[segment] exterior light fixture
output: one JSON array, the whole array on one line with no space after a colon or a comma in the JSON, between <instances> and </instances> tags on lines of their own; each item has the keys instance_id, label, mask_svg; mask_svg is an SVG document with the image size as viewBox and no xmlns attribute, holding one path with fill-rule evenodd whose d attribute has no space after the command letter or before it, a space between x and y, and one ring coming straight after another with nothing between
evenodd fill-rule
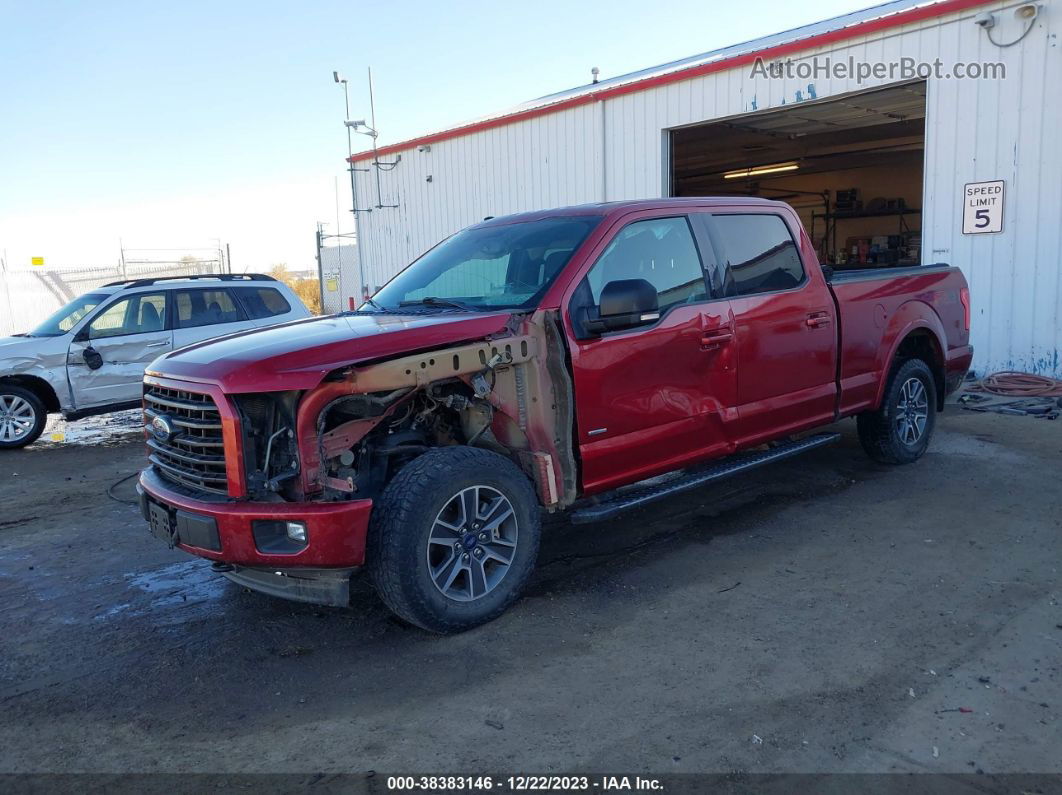
<instances>
[{"instance_id":1,"label":"exterior light fixture","mask_svg":"<svg viewBox=\"0 0 1062 795\"><path fill-rule=\"evenodd\" d=\"M307 540L306 525L302 522L290 521L286 523L286 536L293 541L305 544Z\"/></svg>"}]
</instances>

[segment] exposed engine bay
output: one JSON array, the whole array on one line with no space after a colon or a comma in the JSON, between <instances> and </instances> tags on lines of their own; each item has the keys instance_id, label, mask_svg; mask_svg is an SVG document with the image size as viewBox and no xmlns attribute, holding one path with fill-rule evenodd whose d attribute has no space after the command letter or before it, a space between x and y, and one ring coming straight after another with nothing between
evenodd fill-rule
<instances>
[{"instance_id":1,"label":"exposed engine bay","mask_svg":"<svg viewBox=\"0 0 1062 795\"><path fill-rule=\"evenodd\" d=\"M576 463L572 446L572 383L556 312L539 312L532 315L513 315L504 332L489 339L334 371L313 391L238 395L249 497L258 500L306 500L336 501L376 497L405 464L430 448L453 445L478 446L507 456L525 471L535 485L542 506L553 509L564 508L576 499Z\"/></svg>"}]
</instances>

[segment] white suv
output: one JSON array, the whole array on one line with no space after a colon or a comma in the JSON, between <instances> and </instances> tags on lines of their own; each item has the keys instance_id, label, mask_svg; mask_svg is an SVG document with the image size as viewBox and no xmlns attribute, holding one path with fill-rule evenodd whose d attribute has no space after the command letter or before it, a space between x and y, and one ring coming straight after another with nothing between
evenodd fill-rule
<instances>
[{"instance_id":1,"label":"white suv","mask_svg":"<svg viewBox=\"0 0 1062 795\"><path fill-rule=\"evenodd\" d=\"M246 274L142 279L108 284L75 299L28 333L0 339L0 449L20 448L36 440L43 430L48 412L61 412L67 420L140 406L143 372L149 363L164 353L206 339L311 316L303 303L286 285L266 275Z\"/></svg>"}]
</instances>

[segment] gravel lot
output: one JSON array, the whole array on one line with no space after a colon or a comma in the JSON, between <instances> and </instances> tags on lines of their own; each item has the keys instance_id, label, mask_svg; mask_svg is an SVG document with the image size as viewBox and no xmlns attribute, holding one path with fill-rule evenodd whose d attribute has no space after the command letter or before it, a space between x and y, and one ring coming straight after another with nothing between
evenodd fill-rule
<instances>
[{"instance_id":1,"label":"gravel lot","mask_svg":"<svg viewBox=\"0 0 1062 795\"><path fill-rule=\"evenodd\" d=\"M948 407L927 457L908 468L884 468L864 458L849 422L840 445L598 525L575 527L558 518L549 521L538 572L524 600L494 624L451 638L434 637L395 622L364 585L348 611L297 605L244 591L211 573L205 563L155 542L132 505L107 497L107 487L142 464L142 445L127 431L43 444L0 456L0 772L315 772L757 772L1062 772L1062 611L1058 576L1062 559L1062 422L969 413ZM114 488L117 498L132 500L132 481Z\"/></svg>"}]
</instances>

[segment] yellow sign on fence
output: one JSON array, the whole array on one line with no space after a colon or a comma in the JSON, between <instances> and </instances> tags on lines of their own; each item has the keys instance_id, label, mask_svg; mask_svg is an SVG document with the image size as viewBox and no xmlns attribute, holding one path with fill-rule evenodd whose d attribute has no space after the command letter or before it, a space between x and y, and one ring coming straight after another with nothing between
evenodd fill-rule
<instances>
[{"instance_id":1,"label":"yellow sign on fence","mask_svg":"<svg viewBox=\"0 0 1062 795\"><path fill-rule=\"evenodd\" d=\"M31 258L31 265L36 266L43 266L45 263L44 257L39 257L35 256Z\"/></svg>"}]
</instances>

